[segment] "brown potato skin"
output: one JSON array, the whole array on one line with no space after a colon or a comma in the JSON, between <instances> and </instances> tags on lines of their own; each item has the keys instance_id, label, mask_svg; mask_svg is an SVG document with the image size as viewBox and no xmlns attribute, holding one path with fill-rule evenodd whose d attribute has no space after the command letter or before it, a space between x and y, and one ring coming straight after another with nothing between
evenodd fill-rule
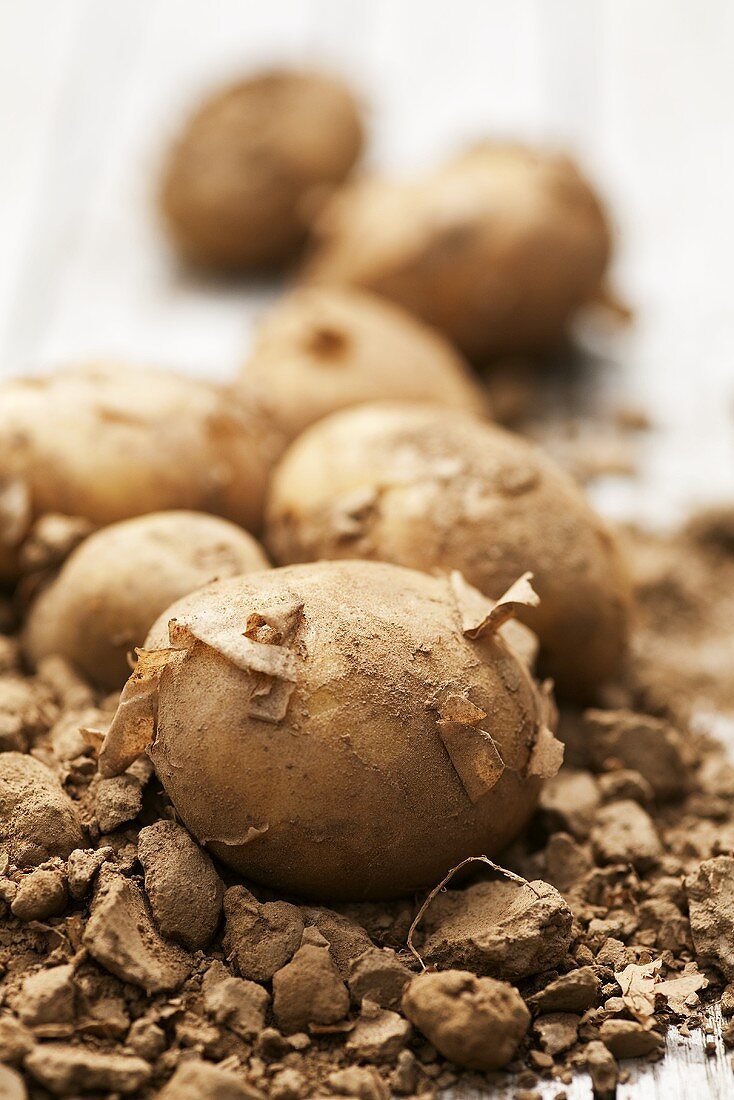
<instances>
[{"instance_id":1,"label":"brown potato skin","mask_svg":"<svg viewBox=\"0 0 734 1100\"><path fill-rule=\"evenodd\" d=\"M271 468L285 442L266 414L253 403L211 384L166 372L112 365L94 365L66 369L46 376L15 379L0 386L0 477L18 478L28 485L34 517L49 512L86 517L100 526L156 510L185 509L216 513L256 533L261 526L266 483Z\"/></svg>"},{"instance_id":2,"label":"brown potato skin","mask_svg":"<svg viewBox=\"0 0 734 1100\"><path fill-rule=\"evenodd\" d=\"M105 527L87 538L67 559L57 577L37 597L27 615L23 639L24 651L32 666L48 655L61 654L82 672L95 686L111 690L122 687L130 673L128 654L144 643L147 633L162 611L177 599L218 579L268 568L268 560L258 543L247 532L221 518L193 512L169 511L138 517Z\"/></svg>"},{"instance_id":3,"label":"brown potato skin","mask_svg":"<svg viewBox=\"0 0 734 1100\"><path fill-rule=\"evenodd\" d=\"M152 629L146 649L166 648L170 618L189 623L208 614L238 631L254 613L270 621L289 600L303 603L297 631L288 647L299 656L298 675L285 717L275 724L251 718L247 712L254 678L206 645L196 645L173 674L160 677L157 736L150 751L158 774L186 826L216 856L248 878L275 889L313 898L356 899L398 896L433 884L466 854L496 853L520 831L533 809L541 781L523 776L543 710L531 675L499 637L472 642L462 634L460 616L447 581L377 562L331 562L274 570L218 583L172 605ZM507 767L498 784L472 804L441 741L436 721L446 694L463 694L483 710Z\"/></svg>"},{"instance_id":4,"label":"brown potato skin","mask_svg":"<svg viewBox=\"0 0 734 1100\"><path fill-rule=\"evenodd\" d=\"M498 598L521 573L532 570L541 606L523 613L522 618L540 637L542 673L554 678L560 694L583 700L620 671L626 653L630 598L630 583L611 533L589 506L579 488L539 450L520 437L462 412L388 403L342 411L313 426L288 449L273 476L266 511L266 542L276 563L352 557L384 560L430 572L459 569L470 583L490 597Z\"/></svg>"},{"instance_id":5,"label":"brown potato skin","mask_svg":"<svg viewBox=\"0 0 734 1100\"><path fill-rule=\"evenodd\" d=\"M379 179L362 179L338 192L316 218L312 253L304 269L304 279L318 283L356 286L389 297L445 333L472 360L485 360L504 355L541 352L562 343L574 312L598 295L613 246L604 207L571 159L523 147L486 143L470 150L423 179L405 182Z\"/></svg>"},{"instance_id":6,"label":"brown potato skin","mask_svg":"<svg viewBox=\"0 0 734 1100\"><path fill-rule=\"evenodd\" d=\"M310 424L339 409L374 400L391 399L424 401L485 414L489 412L489 402L470 374L467 364L442 335L386 299L351 289L335 287L304 287L288 295L270 312L259 329L251 354L239 378L243 393L254 392L289 438L294 438Z\"/></svg>"},{"instance_id":7,"label":"brown potato skin","mask_svg":"<svg viewBox=\"0 0 734 1100\"><path fill-rule=\"evenodd\" d=\"M231 85L208 98L190 118L168 156L161 183L160 207L172 240L186 259L198 265L229 271L277 267L290 258L303 241L307 225L307 202L320 189L341 183L357 160L364 140L359 109L349 89L341 81L318 72L270 71Z\"/></svg>"}]
</instances>

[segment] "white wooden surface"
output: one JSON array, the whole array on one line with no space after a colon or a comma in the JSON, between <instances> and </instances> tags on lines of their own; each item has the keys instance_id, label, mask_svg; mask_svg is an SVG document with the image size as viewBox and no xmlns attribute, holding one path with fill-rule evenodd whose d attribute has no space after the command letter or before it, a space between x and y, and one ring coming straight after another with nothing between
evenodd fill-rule
<instances>
[{"instance_id":1,"label":"white wooden surface","mask_svg":"<svg viewBox=\"0 0 734 1100\"><path fill-rule=\"evenodd\" d=\"M642 445L643 480L612 479L594 488L597 504L610 514L665 524L700 502L734 496L734 300L732 289L734 165L731 118L734 101L734 4L727 0L268 0L0 0L0 376L101 356L164 366L220 378L229 376L244 357L253 322L277 288L209 283L181 274L160 238L151 199L160 152L182 113L211 84L269 61L321 61L349 75L371 107L371 164L397 171L429 163L468 139L494 133L561 144L577 151L614 206L620 239L615 281L637 310L636 326L601 350L612 360L599 377L610 401L639 402L650 410L658 428ZM734 1097L734 1081L724 1053L707 1059L698 1036L680 1045L672 1035L670 1056L656 1067L636 1069L621 1098ZM580 1076L567 1093L574 1100L590 1097L589 1080Z\"/></svg>"}]
</instances>

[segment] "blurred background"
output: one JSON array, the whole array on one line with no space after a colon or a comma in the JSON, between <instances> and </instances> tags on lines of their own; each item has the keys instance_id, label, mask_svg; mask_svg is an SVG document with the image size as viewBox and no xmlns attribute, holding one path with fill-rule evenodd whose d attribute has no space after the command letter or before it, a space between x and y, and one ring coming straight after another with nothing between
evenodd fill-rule
<instances>
[{"instance_id":1,"label":"blurred background","mask_svg":"<svg viewBox=\"0 0 734 1100\"><path fill-rule=\"evenodd\" d=\"M734 5L726 0L487 0L345 0L169 0L0 0L0 372L5 376L101 357L174 368L223 380L245 359L253 324L279 288L275 283L210 281L180 269L161 234L153 200L159 167L168 142L197 100L215 85L273 62L321 63L352 82L367 106L370 131L367 166L410 171L430 166L467 142L490 134L564 147L578 157L610 205L617 234L613 286L635 311L632 325L584 337L594 403L612 412L627 407L644 409L653 427L633 443L638 478L603 472L590 487L596 504L610 516L667 525L702 503L734 497L734 307L732 292L734 161L731 114L734 97Z\"/></svg>"}]
</instances>

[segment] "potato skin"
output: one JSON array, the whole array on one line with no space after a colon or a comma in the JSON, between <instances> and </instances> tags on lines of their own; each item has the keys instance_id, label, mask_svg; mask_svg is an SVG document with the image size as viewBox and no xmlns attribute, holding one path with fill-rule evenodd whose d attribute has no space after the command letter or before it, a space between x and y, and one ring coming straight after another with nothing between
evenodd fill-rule
<instances>
[{"instance_id":1,"label":"potato skin","mask_svg":"<svg viewBox=\"0 0 734 1100\"><path fill-rule=\"evenodd\" d=\"M38 596L27 615L23 640L25 653L33 666L48 654L62 654L97 686L111 690L122 686L130 673L127 654L144 643L148 631L163 610L180 597L218 579L269 568L267 558L256 540L243 530L221 518L193 512L173 511L143 515L96 531L71 553L57 577Z\"/></svg>"},{"instance_id":2,"label":"potato skin","mask_svg":"<svg viewBox=\"0 0 734 1100\"><path fill-rule=\"evenodd\" d=\"M262 410L211 384L165 372L101 365L66 369L47 376L11 380L0 387L0 478L16 478L28 487L34 516L52 512L87 517L99 526L156 510L185 509L213 512L255 532L261 526L265 487L271 467L285 442Z\"/></svg>"},{"instance_id":3,"label":"potato skin","mask_svg":"<svg viewBox=\"0 0 734 1100\"><path fill-rule=\"evenodd\" d=\"M253 614L275 623L287 608L295 608L297 625L287 647L298 656L298 673L284 718L275 724L250 717L250 696L259 681L208 645L196 644L175 672L160 677L157 731L150 753L158 774L184 823L218 858L257 883L308 897L349 899L397 896L434 883L448 868L470 853L498 851L516 835L532 812L541 781L523 776L541 719L542 704L528 670L497 636L474 642L465 637L448 581L377 562L328 562L274 570L221 582L182 599L166 611L148 636L146 650L169 646L168 623L211 621L240 632ZM488 714L487 721L507 767L496 785L475 802L470 801L440 737L437 722L442 701L450 694L464 695Z\"/></svg>"},{"instance_id":4,"label":"potato skin","mask_svg":"<svg viewBox=\"0 0 734 1100\"><path fill-rule=\"evenodd\" d=\"M302 243L307 225L306 203L315 190L340 183L356 162L364 140L358 105L343 82L319 72L271 71L228 86L206 100L187 123L169 155L161 183L160 206L171 237L183 255L195 264L227 270L266 268L283 264Z\"/></svg>"},{"instance_id":5,"label":"potato skin","mask_svg":"<svg viewBox=\"0 0 734 1100\"><path fill-rule=\"evenodd\" d=\"M267 316L257 335L252 353L241 375L242 392L254 391L289 438L293 438L313 422L336 410L369 401L387 399L426 401L481 413L488 412L488 402L460 356L441 335L389 301L359 291L335 287L304 287L290 294Z\"/></svg>"},{"instance_id":6,"label":"potato skin","mask_svg":"<svg viewBox=\"0 0 734 1100\"><path fill-rule=\"evenodd\" d=\"M470 583L490 597L497 599L524 570L532 571L541 606L523 613L522 619L540 635L542 672L554 678L560 693L582 699L620 671L626 650L630 595L629 582L613 538L571 479L540 451L522 438L464 413L410 405L375 404L337 413L312 427L289 448L273 475L266 513L266 542L276 563L351 557L383 560L427 571L459 569Z\"/></svg>"},{"instance_id":7,"label":"potato skin","mask_svg":"<svg viewBox=\"0 0 734 1100\"><path fill-rule=\"evenodd\" d=\"M336 195L315 220L313 253L303 272L307 281L355 286L388 296L442 331L471 359L488 359L499 355L543 351L561 342L574 311L597 295L611 252L611 234L602 205L571 159L518 146L486 143L471 149L422 180L404 182L376 179L359 180Z\"/></svg>"}]
</instances>

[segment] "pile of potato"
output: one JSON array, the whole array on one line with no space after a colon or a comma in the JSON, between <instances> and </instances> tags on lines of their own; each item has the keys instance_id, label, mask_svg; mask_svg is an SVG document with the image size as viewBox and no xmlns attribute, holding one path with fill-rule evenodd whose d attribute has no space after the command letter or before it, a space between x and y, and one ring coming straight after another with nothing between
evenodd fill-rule
<instances>
[{"instance_id":1,"label":"pile of potato","mask_svg":"<svg viewBox=\"0 0 734 1100\"><path fill-rule=\"evenodd\" d=\"M432 884L467 855L499 853L532 815L542 782L561 765L551 686L575 702L591 701L624 667L630 610L629 582L615 540L571 478L528 441L492 424L490 403L469 361L559 345L578 309L600 295L610 252L608 220L590 185L566 158L514 146L482 144L419 180L349 179L364 141L361 111L349 89L323 74L280 71L232 85L204 104L187 124L166 161L159 200L172 241L186 260L218 270L264 270L304 255L299 282L266 317L242 373L225 386L119 365L93 365L7 382L0 389L0 580L15 594L28 666L58 653L102 689L122 692L98 762L103 776L117 775L147 751L180 819L224 864L268 887L318 899L397 896Z\"/></svg>"}]
</instances>

